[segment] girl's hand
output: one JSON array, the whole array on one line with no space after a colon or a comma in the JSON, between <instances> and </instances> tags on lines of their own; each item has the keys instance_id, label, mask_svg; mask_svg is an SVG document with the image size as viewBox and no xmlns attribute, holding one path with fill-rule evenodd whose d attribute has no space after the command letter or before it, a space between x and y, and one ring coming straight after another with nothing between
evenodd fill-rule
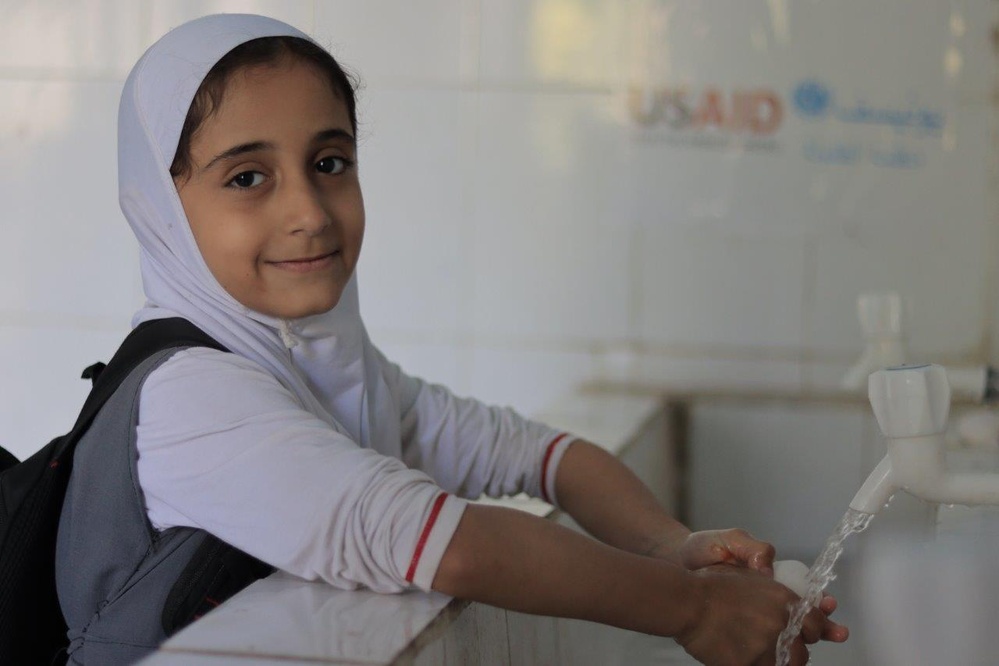
<instances>
[{"instance_id":1,"label":"girl's hand","mask_svg":"<svg viewBox=\"0 0 999 666\"><path fill-rule=\"evenodd\" d=\"M684 535L678 539L662 543L649 552L650 556L668 560L689 570L695 570L718 564L725 564L748 568L772 576L775 550L771 544L757 540L743 529L727 529L695 532Z\"/></svg>"},{"instance_id":2,"label":"girl's hand","mask_svg":"<svg viewBox=\"0 0 999 666\"><path fill-rule=\"evenodd\" d=\"M702 569L693 574L699 591L690 597L701 605L693 620L676 638L677 642L698 661L710 665L749 664L774 664L777 637L787 624L790 605L799 599L793 592L764 575L745 568L725 566ZM806 616L801 635L795 640L791 654L791 666L803 666L809 660L806 644L815 643L825 636L828 621L820 610L814 609Z\"/></svg>"},{"instance_id":3,"label":"girl's hand","mask_svg":"<svg viewBox=\"0 0 999 666\"><path fill-rule=\"evenodd\" d=\"M743 529L727 529L695 532L683 536L676 540L662 544L649 554L672 562L690 570L737 573L739 569L755 571L772 578L775 549L771 544L757 540ZM845 642L849 635L848 628L833 621L829 617L837 607L836 598L824 594L817 608L825 616L818 639L835 642ZM722 568L716 565L729 565Z\"/></svg>"}]
</instances>

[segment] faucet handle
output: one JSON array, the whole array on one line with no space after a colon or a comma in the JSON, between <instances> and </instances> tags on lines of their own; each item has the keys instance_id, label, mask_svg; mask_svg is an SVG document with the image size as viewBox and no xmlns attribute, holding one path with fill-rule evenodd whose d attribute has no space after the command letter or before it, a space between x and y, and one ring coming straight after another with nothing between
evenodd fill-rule
<instances>
[{"instance_id":1,"label":"faucet handle","mask_svg":"<svg viewBox=\"0 0 999 666\"><path fill-rule=\"evenodd\" d=\"M916 437L940 434L945 431L950 405L950 389L945 369L937 364L920 365L902 365L878 371L869 376L869 398L882 433L889 439Z\"/></svg>"},{"instance_id":2,"label":"faucet handle","mask_svg":"<svg viewBox=\"0 0 999 666\"><path fill-rule=\"evenodd\" d=\"M898 292L870 292L859 294L857 301L857 309L858 317L866 339L901 339L902 335L903 314L902 299Z\"/></svg>"}]
</instances>

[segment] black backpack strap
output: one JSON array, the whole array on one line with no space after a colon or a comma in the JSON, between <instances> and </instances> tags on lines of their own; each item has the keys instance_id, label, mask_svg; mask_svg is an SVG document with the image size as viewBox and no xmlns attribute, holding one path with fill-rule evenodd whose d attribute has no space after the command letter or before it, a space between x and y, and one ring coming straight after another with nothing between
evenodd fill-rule
<instances>
[{"instance_id":1,"label":"black backpack strap","mask_svg":"<svg viewBox=\"0 0 999 666\"><path fill-rule=\"evenodd\" d=\"M142 324L127 337L103 373L98 377L72 430L66 435L58 437L20 464L11 466L0 473L0 626L0 665L64 663L67 627L60 610L55 581L55 556L58 526L71 471L75 447L102 407L132 370L158 351L180 346L204 346L226 351L220 344L184 319L163 319ZM0 460L3 466L11 462L11 457Z\"/></svg>"},{"instance_id":2,"label":"black backpack strap","mask_svg":"<svg viewBox=\"0 0 999 666\"><path fill-rule=\"evenodd\" d=\"M0 472L7 469L20 462L15 456L4 448L0 447Z\"/></svg>"},{"instance_id":3,"label":"black backpack strap","mask_svg":"<svg viewBox=\"0 0 999 666\"><path fill-rule=\"evenodd\" d=\"M94 385L72 430L63 438L64 446L57 454L62 454L65 447L75 443L89 427L99 411L135 367L157 352L176 347L196 346L213 348L222 351L228 351L225 347L186 319L180 318L167 318L144 322L135 328L127 337L107 365L101 368L90 366L85 371L85 378L94 377Z\"/></svg>"},{"instance_id":4,"label":"black backpack strap","mask_svg":"<svg viewBox=\"0 0 999 666\"><path fill-rule=\"evenodd\" d=\"M167 636L171 636L227 600L252 583L271 574L275 568L224 542L211 534L207 535L169 592L161 616L162 628Z\"/></svg>"},{"instance_id":5,"label":"black backpack strap","mask_svg":"<svg viewBox=\"0 0 999 666\"><path fill-rule=\"evenodd\" d=\"M171 635L257 580L273 573L275 569L208 533L203 542L172 587L161 615L162 627L167 635ZM169 348L195 346L212 348L227 352L226 348L188 321L180 317L145 322L132 331L106 366L95 364L84 371L94 380L94 386L68 439L75 442L91 423L100 409L133 369L146 359L158 352Z\"/></svg>"},{"instance_id":6,"label":"black backpack strap","mask_svg":"<svg viewBox=\"0 0 999 666\"><path fill-rule=\"evenodd\" d=\"M96 362L82 371L81 375L81 379L88 379L92 381L92 386L96 384L100 375L106 367L106 364L102 362Z\"/></svg>"}]
</instances>

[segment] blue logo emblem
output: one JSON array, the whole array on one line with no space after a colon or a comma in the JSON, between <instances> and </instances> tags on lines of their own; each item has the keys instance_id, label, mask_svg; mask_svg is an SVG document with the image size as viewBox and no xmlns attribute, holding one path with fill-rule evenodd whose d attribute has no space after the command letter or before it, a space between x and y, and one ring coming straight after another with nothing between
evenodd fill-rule
<instances>
[{"instance_id":1,"label":"blue logo emblem","mask_svg":"<svg viewBox=\"0 0 999 666\"><path fill-rule=\"evenodd\" d=\"M793 102L799 113L803 116L811 118L818 118L826 114L831 107L832 99L832 92L824 84L813 81L804 81L797 85L793 92Z\"/></svg>"}]
</instances>

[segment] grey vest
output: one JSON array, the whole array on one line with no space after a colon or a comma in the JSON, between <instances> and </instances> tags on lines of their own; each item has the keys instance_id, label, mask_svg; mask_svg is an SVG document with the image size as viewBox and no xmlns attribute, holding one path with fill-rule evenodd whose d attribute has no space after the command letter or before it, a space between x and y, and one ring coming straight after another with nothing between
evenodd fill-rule
<instances>
[{"instance_id":1,"label":"grey vest","mask_svg":"<svg viewBox=\"0 0 999 666\"><path fill-rule=\"evenodd\" d=\"M202 530L176 527L159 533L149 522L137 473L136 431L141 387L150 373L169 358L176 348L154 354L135 368L112 396L78 444L59 527L56 556L56 578L59 601L68 626L69 664L99 666L130 664L147 655L166 639L170 623L164 610L175 584L200 547L219 549L213 543L261 566L259 562L219 542ZM212 570L212 584L232 574L224 568ZM238 589L267 572L255 569L250 580L235 581ZM218 596L232 595L234 588Z\"/></svg>"}]
</instances>

